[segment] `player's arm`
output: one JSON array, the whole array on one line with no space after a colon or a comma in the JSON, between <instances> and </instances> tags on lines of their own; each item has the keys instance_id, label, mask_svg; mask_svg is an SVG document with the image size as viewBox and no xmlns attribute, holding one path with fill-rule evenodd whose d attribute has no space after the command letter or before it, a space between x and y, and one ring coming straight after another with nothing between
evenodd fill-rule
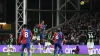
<instances>
[{"instance_id":1,"label":"player's arm","mask_svg":"<svg viewBox=\"0 0 100 56\"><path fill-rule=\"evenodd\" d=\"M34 39L32 32L30 30L30 38L31 42L33 37Z\"/></svg>"},{"instance_id":2,"label":"player's arm","mask_svg":"<svg viewBox=\"0 0 100 56\"><path fill-rule=\"evenodd\" d=\"M54 32L51 39L54 40L55 33Z\"/></svg>"},{"instance_id":3,"label":"player's arm","mask_svg":"<svg viewBox=\"0 0 100 56\"><path fill-rule=\"evenodd\" d=\"M21 31L19 36L18 39L18 43L17 44L21 43L22 37L22 31Z\"/></svg>"},{"instance_id":4,"label":"player's arm","mask_svg":"<svg viewBox=\"0 0 100 56\"><path fill-rule=\"evenodd\" d=\"M41 27L39 23L37 27L40 29L41 29Z\"/></svg>"},{"instance_id":5,"label":"player's arm","mask_svg":"<svg viewBox=\"0 0 100 56\"><path fill-rule=\"evenodd\" d=\"M56 35L56 33L54 33L52 37L53 42L55 43Z\"/></svg>"},{"instance_id":6,"label":"player's arm","mask_svg":"<svg viewBox=\"0 0 100 56\"><path fill-rule=\"evenodd\" d=\"M46 25L44 25L44 32L46 32Z\"/></svg>"},{"instance_id":7,"label":"player's arm","mask_svg":"<svg viewBox=\"0 0 100 56\"><path fill-rule=\"evenodd\" d=\"M63 33L59 36L61 36L62 42L63 44L65 41Z\"/></svg>"}]
</instances>

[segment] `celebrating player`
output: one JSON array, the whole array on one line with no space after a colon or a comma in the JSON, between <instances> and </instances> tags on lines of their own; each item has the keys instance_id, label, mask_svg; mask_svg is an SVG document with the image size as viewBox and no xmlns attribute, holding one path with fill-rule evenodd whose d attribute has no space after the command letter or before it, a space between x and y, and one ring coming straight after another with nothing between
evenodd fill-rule
<instances>
[{"instance_id":1,"label":"celebrating player","mask_svg":"<svg viewBox=\"0 0 100 56\"><path fill-rule=\"evenodd\" d=\"M57 30L58 31L54 33L54 56L56 56L57 48L59 48L58 53L58 54L62 53L60 54L63 56L62 45L61 47L63 37L63 33L61 31L59 27Z\"/></svg>"},{"instance_id":2,"label":"celebrating player","mask_svg":"<svg viewBox=\"0 0 100 56\"><path fill-rule=\"evenodd\" d=\"M13 41L13 35L11 34L9 34L10 38L8 40L8 46L7 51L8 49L8 54L9 56L12 49L13 51L13 45L12 47Z\"/></svg>"},{"instance_id":3,"label":"celebrating player","mask_svg":"<svg viewBox=\"0 0 100 56\"><path fill-rule=\"evenodd\" d=\"M28 54L28 56L30 56L30 43L32 40L32 34L31 30L27 29L27 25L25 24L24 23L23 29L20 33L19 39L18 43L21 43L21 47L22 45L21 50L21 56L24 56L24 49L27 48Z\"/></svg>"},{"instance_id":4,"label":"celebrating player","mask_svg":"<svg viewBox=\"0 0 100 56\"><path fill-rule=\"evenodd\" d=\"M92 56L93 54L94 41L93 38L94 38L93 33L94 32L90 31L88 33L88 38L87 45L89 56Z\"/></svg>"}]
</instances>

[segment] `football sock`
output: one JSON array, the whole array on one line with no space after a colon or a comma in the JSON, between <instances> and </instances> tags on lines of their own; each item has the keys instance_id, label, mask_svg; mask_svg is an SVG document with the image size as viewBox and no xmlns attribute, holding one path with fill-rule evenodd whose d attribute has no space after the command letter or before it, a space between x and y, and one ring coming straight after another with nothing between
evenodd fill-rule
<instances>
[{"instance_id":1,"label":"football sock","mask_svg":"<svg viewBox=\"0 0 100 56\"><path fill-rule=\"evenodd\" d=\"M42 53L40 42L39 44L38 42L40 53Z\"/></svg>"},{"instance_id":2,"label":"football sock","mask_svg":"<svg viewBox=\"0 0 100 56\"><path fill-rule=\"evenodd\" d=\"M25 55L23 54L25 53L21 52L21 56Z\"/></svg>"},{"instance_id":3,"label":"football sock","mask_svg":"<svg viewBox=\"0 0 100 56\"><path fill-rule=\"evenodd\" d=\"M91 50L88 50L89 55L91 55Z\"/></svg>"},{"instance_id":4,"label":"football sock","mask_svg":"<svg viewBox=\"0 0 100 56\"><path fill-rule=\"evenodd\" d=\"M56 56L57 49L55 49L54 52L54 56Z\"/></svg>"},{"instance_id":5,"label":"football sock","mask_svg":"<svg viewBox=\"0 0 100 56\"><path fill-rule=\"evenodd\" d=\"M63 50L61 49L59 49L58 54L64 55L63 54Z\"/></svg>"},{"instance_id":6,"label":"football sock","mask_svg":"<svg viewBox=\"0 0 100 56\"><path fill-rule=\"evenodd\" d=\"M45 42L42 43L43 47L45 47Z\"/></svg>"},{"instance_id":7,"label":"football sock","mask_svg":"<svg viewBox=\"0 0 100 56\"><path fill-rule=\"evenodd\" d=\"M10 53L10 49L8 49L8 56Z\"/></svg>"},{"instance_id":8,"label":"football sock","mask_svg":"<svg viewBox=\"0 0 100 56\"><path fill-rule=\"evenodd\" d=\"M30 56L30 51L28 51L28 56Z\"/></svg>"},{"instance_id":9,"label":"football sock","mask_svg":"<svg viewBox=\"0 0 100 56\"><path fill-rule=\"evenodd\" d=\"M32 56L32 51L30 51L30 56Z\"/></svg>"},{"instance_id":10,"label":"football sock","mask_svg":"<svg viewBox=\"0 0 100 56\"><path fill-rule=\"evenodd\" d=\"M91 52L90 55L93 55L93 50L91 48Z\"/></svg>"}]
</instances>

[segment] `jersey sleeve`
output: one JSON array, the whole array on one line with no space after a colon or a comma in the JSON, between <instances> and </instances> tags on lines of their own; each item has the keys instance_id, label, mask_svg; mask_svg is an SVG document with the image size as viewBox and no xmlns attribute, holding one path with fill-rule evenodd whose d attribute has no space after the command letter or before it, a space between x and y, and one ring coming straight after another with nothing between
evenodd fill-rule
<instances>
[{"instance_id":1,"label":"jersey sleeve","mask_svg":"<svg viewBox=\"0 0 100 56\"><path fill-rule=\"evenodd\" d=\"M56 33L54 33L53 38L54 43L56 43Z\"/></svg>"},{"instance_id":2,"label":"jersey sleeve","mask_svg":"<svg viewBox=\"0 0 100 56\"><path fill-rule=\"evenodd\" d=\"M18 43L20 43L22 38L22 31L21 31L19 36L18 39Z\"/></svg>"},{"instance_id":3,"label":"jersey sleeve","mask_svg":"<svg viewBox=\"0 0 100 56\"><path fill-rule=\"evenodd\" d=\"M30 40L32 40L33 35L31 30L30 32Z\"/></svg>"},{"instance_id":4,"label":"jersey sleeve","mask_svg":"<svg viewBox=\"0 0 100 56\"><path fill-rule=\"evenodd\" d=\"M38 28L41 29L42 27L41 23L40 25L39 23Z\"/></svg>"},{"instance_id":5,"label":"jersey sleeve","mask_svg":"<svg viewBox=\"0 0 100 56\"><path fill-rule=\"evenodd\" d=\"M64 36L62 32L61 31L60 36L63 40L64 38Z\"/></svg>"},{"instance_id":6,"label":"jersey sleeve","mask_svg":"<svg viewBox=\"0 0 100 56\"><path fill-rule=\"evenodd\" d=\"M43 29L47 28L46 27L46 25L43 25Z\"/></svg>"}]
</instances>

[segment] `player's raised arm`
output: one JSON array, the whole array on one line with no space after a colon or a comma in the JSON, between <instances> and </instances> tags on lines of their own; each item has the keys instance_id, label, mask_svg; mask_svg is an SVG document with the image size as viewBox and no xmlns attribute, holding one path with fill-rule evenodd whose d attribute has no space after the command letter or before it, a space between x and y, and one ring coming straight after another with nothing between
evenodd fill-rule
<instances>
[{"instance_id":1,"label":"player's raised arm","mask_svg":"<svg viewBox=\"0 0 100 56\"><path fill-rule=\"evenodd\" d=\"M32 40L33 35L31 31L30 32L30 38L31 42Z\"/></svg>"},{"instance_id":2,"label":"player's raised arm","mask_svg":"<svg viewBox=\"0 0 100 56\"><path fill-rule=\"evenodd\" d=\"M19 44L21 42L22 36L22 32L21 30L19 37L18 36L18 40L17 44Z\"/></svg>"}]
</instances>

